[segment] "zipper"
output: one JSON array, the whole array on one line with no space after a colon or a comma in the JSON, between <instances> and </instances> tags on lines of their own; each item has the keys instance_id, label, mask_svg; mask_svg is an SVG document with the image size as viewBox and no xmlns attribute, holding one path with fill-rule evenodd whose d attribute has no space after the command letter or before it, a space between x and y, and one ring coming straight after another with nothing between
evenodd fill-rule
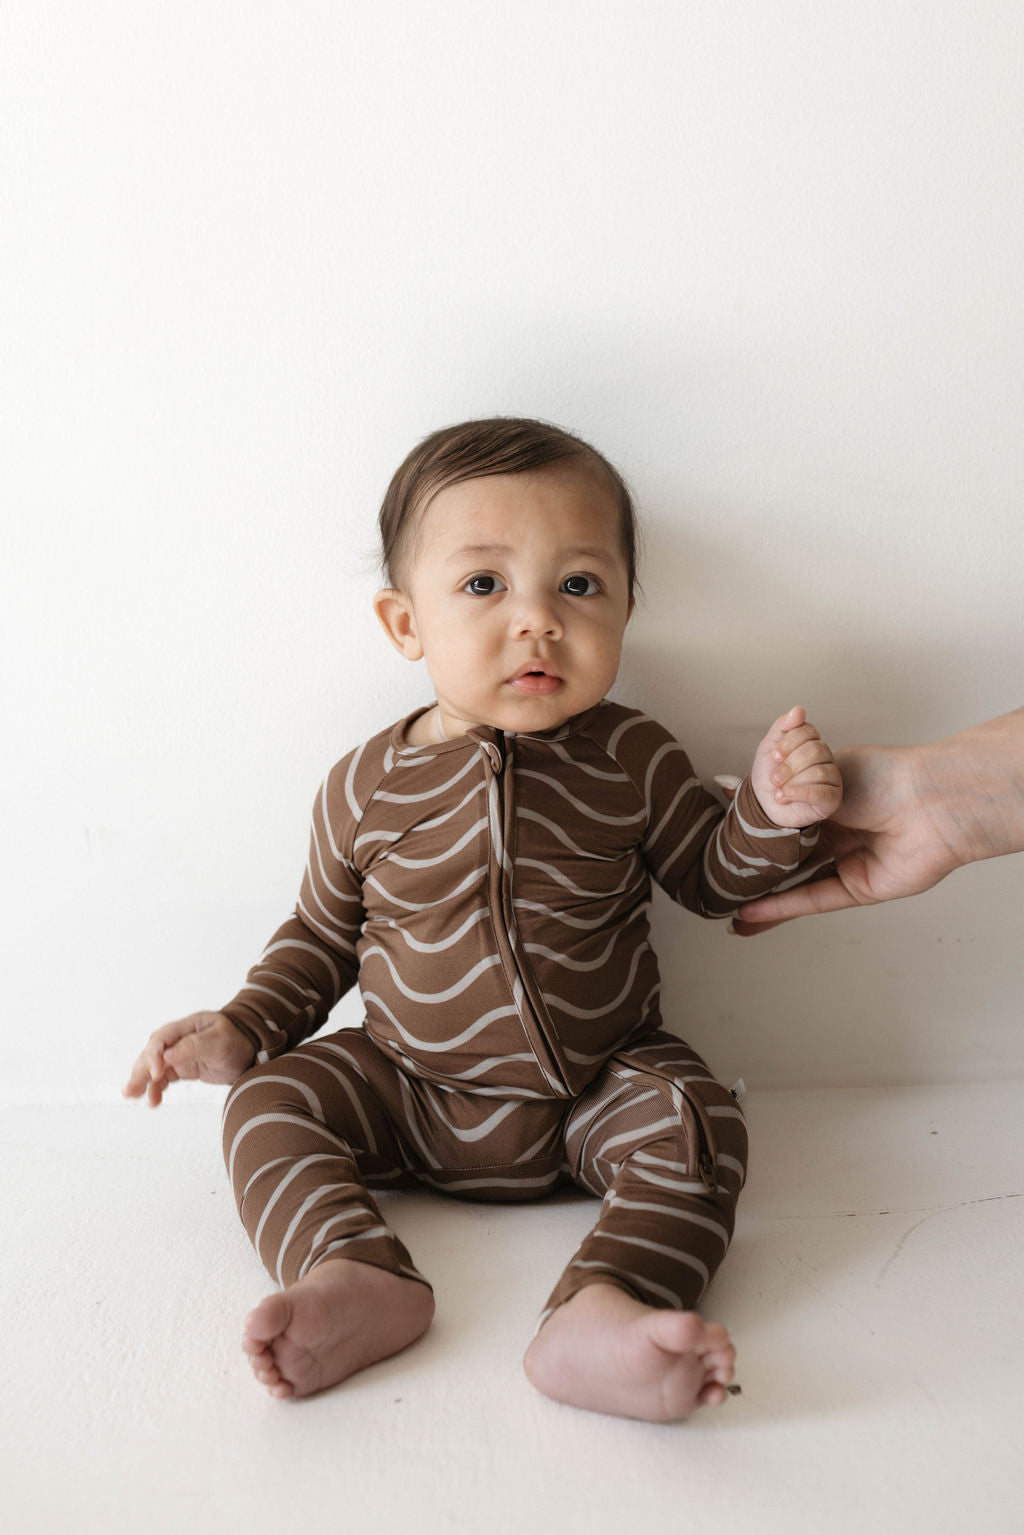
<instances>
[{"instance_id":1,"label":"zipper","mask_svg":"<svg viewBox=\"0 0 1024 1535\"><path fill-rule=\"evenodd\" d=\"M687 1090L688 1084L678 1084L684 1100L691 1112L694 1122L696 1145L696 1169L708 1193L717 1192L718 1182L714 1154L714 1139L708 1120L706 1107L697 1094Z\"/></svg>"},{"instance_id":2,"label":"zipper","mask_svg":"<svg viewBox=\"0 0 1024 1535\"><path fill-rule=\"evenodd\" d=\"M690 1133L694 1171L709 1193L717 1192L719 1187L716 1164L716 1139L706 1104L700 1094L698 1082L690 1083L675 1078L671 1072L653 1065L643 1058L618 1057L620 1062L639 1074L661 1079L670 1090L681 1097L683 1108L682 1121Z\"/></svg>"},{"instance_id":3,"label":"zipper","mask_svg":"<svg viewBox=\"0 0 1024 1535\"><path fill-rule=\"evenodd\" d=\"M498 733L498 740L479 742L494 781L487 787L493 795L490 856L489 893L493 927L504 972L518 1009L521 1023L540 1070L558 1096L574 1096L560 1063L557 1047L544 1023L543 1003L533 1001L538 992L535 980L528 970L514 911L513 898L514 780L510 770L514 750L504 733Z\"/></svg>"}]
</instances>

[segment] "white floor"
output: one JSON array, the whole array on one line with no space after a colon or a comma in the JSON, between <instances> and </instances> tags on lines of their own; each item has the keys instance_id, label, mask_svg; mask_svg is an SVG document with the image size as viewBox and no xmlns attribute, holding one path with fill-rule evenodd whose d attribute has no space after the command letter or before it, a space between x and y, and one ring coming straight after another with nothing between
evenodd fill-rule
<instances>
[{"instance_id":1,"label":"white floor","mask_svg":"<svg viewBox=\"0 0 1024 1535\"><path fill-rule=\"evenodd\" d=\"M275 1404L254 1385L239 1350L240 1318L268 1284L237 1223L220 1161L217 1105L179 1097L154 1114L137 1105L7 1109L2 1118L6 1220L1 1258L5 1342L0 1421L0 1515L13 1532L114 1531L375 1534L379 1532L546 1532L757 1532L1017 1532L1024 1528L1024 1142L1021 1131L1024 1085L749 1094L754 1164L733 1249L704 1309L735 1332L743 1395L682 1425L654 1426L560 1408L535 1394L520 1371L520 1356L550 1285L596 1210L573 1192L532 1208L468 1205L427 1194L389 1197L386 1210L437 1288L438 1320L418 1346L315 1400Z\"/></svg>"}]
</instances>

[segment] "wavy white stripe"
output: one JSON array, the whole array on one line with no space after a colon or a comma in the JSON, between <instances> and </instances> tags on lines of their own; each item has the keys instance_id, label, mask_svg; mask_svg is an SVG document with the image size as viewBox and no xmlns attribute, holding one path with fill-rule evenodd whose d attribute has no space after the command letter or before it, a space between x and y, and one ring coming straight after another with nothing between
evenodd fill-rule
<instances>
[{"instance_id":1,"label":"wavy white stripe","mask_svg":"<svg viewBox=\"0 0 1024 1535\"><path fill-rule=\"evenodd\" d=\"M787 872L799 867L799 857L789 862L783 863L778 858L760 859L752 855L745 855L731 843L726 832L726 825L724 821L718 828L714 841L714 846L720 862L732 873L742 878L748 877L760 870L773 867ZM740 868L730 862L725 849L732 857L742 859L748 868ZM705 857L709 856L711 849L710 845L705 851ZM780 830L780 837L787 835Z\"/></svg>"},{"instance_id":2,"label":"wavy white stripe","mask_svg":"<svg viewBox=\"0 0 1024 1535\"><path fill-rule=\"evenodd\" d=\"M516 868L535 868L540 870L572 894L593 901L608 899L621 894L633 886L637 862L636 855L631 855L628 871L620 884L606 891L586 889L577 885L553 866L538 860L516 857Z\"/></svg>"},{"instance_id":3,"label":"wavy white stripe","mask_svg":"<svg viewBox=\"0 0 1024 1535\"><path fill-rule=\"evenodd\" d=\"M643 822L646 814L640 810L628 816L613 816L601 814L569 792L563 784L549 775L526 769L517 769L517 776L537 780L569 802L576 809L589 820L601 824L612 826L628 826Z\"/></svg>"},{"instance_id":4,"label":"wavy white stripe","mask_svg":"<svg viewBox=\"0 0 1024 1535\"><path fill-rule=\"evenodd\" d=\"M364 1232L345 1238L339 1239L329 1244L317 1258L317 1264L333 1252L341 1251L355 1243L378 1237L386 1237L392 1241L394 1240L393 1235L386 1225L378 1225Z\"/></svg>"},{"instance_id":5,"label":"wavy white stripe","mask_svg":"<svg viewBox=\"0 0 1024 1535\"><path fill-rule=\"evenodd\" d=\"M569 1267L591 1269L597 1268L615 1273L640 1291L661 1297L674 1309L683 1310L683 1301L671 1291L646 1277L635 1274L622 1268L617 1264L596 1260L586 1260L576 1259Z\"/></svg>"},{"instance_id":6,"label":"wavy white stripe","mask_svg":"<svg viewBox=\"0 0 1024 1535\"><path fill-rule=\"evenodd\" d=\"M229 1100L229 1106L233 1106L241 1095L254 1086L269 1082L284 1085L290 1088L294 1087L306 1100L315 1119L321 1123L326 1123L325 1114L320 1100L314 1091L303 1083L288 1076L259 1074L259 1076L250 1078L233 1088Z\"/></svg>"},{"instance_id":7,"label":"wavy white stripe","mask_svg":"<svg viewBox=\"0 0 1024 1535\"><path fill-rule=\"evenodd\" d=\"M472 788L453 809L424 822L417 822L411 831L418 832L431 830L455 818L476 795L480 794L484 787L483 780ZM378 830L365 832L355 839L353 846L354 853L364 844L380 841L397 841L409 834L408 830L387 831Z\"/></svg>"},{"instance_id":8,"label":"wavy white stripe","mask_svg":"<svg viewBox=\"0 0 1024 1535\"><path fill-rule=\"evenodd\" d=\"M624 1208L654 1213L660 1216L668 1216L681 1219L706 1229L717 1235L727 1248L730 1239L728 1229L718 1222L692 1211L680 1209L673 1206L626 1199L620 1196L612 1189L609 1193L607 1208L612 1209Z\"/></svg>"},{"instance_id":9,"label":"wavy white stripe","mask_svg":"<svg viewBox=\"0 0 1024 1535\"><path fill-rule=\"evenodd\" d=\"M619 855L606 856L581 847L569 837L563 828L536 812L528 809L517 808L517 819L528 820L541 824L555 836L562 844L579 857L592 861L609 862Z\"/></svg>"},{"instance_id":10,"label":"wavy white stripe","mask_svg":"<svg viewBox=\"0 0 1024 1535\"><path fill-rule=\"evenodd\" d=\"M610 1147L637 1135L637 1127L633 1127L630 1131L607 1140L603 1138L607 1131L608 1124L595 1116L579 1148L578 1160L581 1165L586 1162L591 1138L600 1130L602 1137L598 1155L604 1156ZM658 1096L658 1090L653 1087L629 1099L626 1104L617 1104L606 1100L599 1106L607 1115L607 1122L611 1121L624 1109L652 1100Z\"/></svg>"},{"instance_id":11,"label":"wavy white stripe","mask_svg":"<svg viewBox=\"0 0 1024 1535\"><path fill-rule=\"evenodd\" d=\"M615 753L623 735L631 729L641 724L654 724L652 718L638 711L620 724L613 732L608 741L606 749L611 756L617 760Z\"/></svg>"},{"instance_id":12,"label":"wavy white stripe","mask_svg":"<svg viewBox=\"0 0 1024 1535\"><path fill-rule=\"evenodd\" d=\"M663 883L667 872L699 836L707 824L722 814L721 808L713 804L707 809L666 859L654 871L654 877L659 883Z\"/></svg>"},{"instance_id":13,"label":"wavy white stripe","mask_svg":"<svg viewBox=\"0 0 1024 1535\"><path fill-rule=\"evenodd\" d=\"M407 986L397 971L390 955L382 948L375 946L365 950L361 959L364 971L369 960L375 957L382 958L391 975L395 986L408 1000L432 1006L449 1001L465 992L483 973L501 963L499 955L494 954L481 959L455 983L439 992L419 992Z\"/></svg>"},{"instance_id":14,"label":"wavy white stripe","mask_svg":"<svg viewBox=\"0 0 1024 1535\"><path fill-rule=\"evenodd\" d=\"M432 789L416 794L399 794L382 790L375 791L372 798L386 803L407 804L423 803L443 795L478 765L476 755L471 755L463 767L445 782ZM434 758L424 758L423 761L432 761Z\"/></svg>"},{"instance_id":15,"label":"wavy white stripe","mask_svg":"<svg viewBox=\"0 0 1024 1535\"><path fill-rule=\"evenodd\" d=\"M352 923L341 920L325 903L318 892L316 880L311 875L308 883L315 902L320 911L331 925L341 931L358 936L361 926L361 922ZM347 899L359 899L351 897Z\"/></svg>"},{"instance_id":16,"label":"wavy white stripe","mask_svg":"<svg viewBox=\"0 0 1024 1535\"><path fill-rule=\"evenodd\" d=\"M603 967L617 942L627 930L627 923L617 927L601 955L592 961L576 961L543 945L528 943L524 945L526 952L540 955L565 968L578 972L592 972ZM647 902L636 909L636 916L649 911L651 903Z\"/></svg>"},{"instance_id":17,"label":"wavy white stripe","mask_svg":"<svg viewBox=\"0 0 1024 1535\"><path fill-rule=\"evenodd\" d=\"M385 1016L408 1046L427 1052L436 1053L455 1049L467 1043L486 1028L501 1018L518 1016L513 1005L495 1008L479 1017L460 1034L440 1040L425 1040L417 1038L405 1029L381 997L367 990L362 997L368 1008L371 1003Z\"/></svg>"},{"instance_id":18,"label":"wavy white stripe","mask_svg":"<svg viewBox=\"0 0 1024 1535\"><path fill-rule=\"evenodd\" d=\"M630 1236L617 1232L595 1230L592 1234L593 1239L609 1239L630 1247L634 1247L655 1252L672 1260L688 1266L702 1276L703 1282L706 1286L710 1278L709 1270L700 1260L695 1257L668 1246L642 1237Z\"/></svg>"},{"instance_id":19,"label":"wavy white stripe","mask_svg":"<svg viewBox=\"0 0 1024 1535\"><path fill-rule=\"evenodd\" d=\"M362 1206L358 1206L350 1210L332 1217L321 1226L311 1245L309 1254L300 1267L297 1278L303 1278L316 1257L323 1256L318 1254L318 1249L328 1230L344 1222L364 1216L366 1212Z\"/></svg>"},{"instance_id":20,"label":"wavy white stripe","mask_svg":"<svg viewBox=\"0 0 1024 1535\"><path fill-rule=\"evenodd\" d=\"M621 771L615 772L603 771L588 764L576 761L564 746L556 743L549 743L553 753L563 761L571 766L573 770L603 781L629 783L628 775Z\"/></svg>"},{"instance_id":21,"label":"wavy white stripe","mask_svg":"<svg viewBox=\"0 0 1024 1535\"><path fill-rule=\"evenodd\" d=\"M261 993L273 997L293 1018L300 1010L300 1005L283 996L271 987L250 982L246 982L244 989L246 993ZM316 1000L318 994L302 989L307 1000ZM275 1025L277 1032L282 1032L279 1027Z\"/></svg>"},{"instance_id":22,"label":"wavy white stripe","mask_svg":"<svg viewBox=\"0 0 1024 1535\"><path fill-rule=\"evenodd\" d=\"M409 1079L403 1075L399 1075L397 1080L405 1111L404 1116L403 1131L418 1149L425 1165L439 1171L442 1164L437 1160L431 1148L420 1131L419 1122L423 1116L418 1112L418 1106L413 1097Z\"/></svg>"},{"instance_id":23,"label":"wavy white stripe","mask_svg":"<svg viewBox=\"0 0 1024 1535\"><path fill-rule=\"evenodd\" d=\"M442 1112L436 1094L430 1094L425 1083L422 1090L431 1100L434 1114L460 1142L472 1143L485 1139L497 1125L503 1121L520 1106L514 1101L506 1103L496 1110L484 1121L473 1129L461 1130Z\"/></svg>"},{"instance_id":24,"label":"wavy white stripe","mask_svg":"<svg viewBox=\"0 0 1024 1535\"><path fill-rule=\"evenodd\" d=\"M296 993L306 1001L316 1000L320 996L320 992L314 988L303 986L291 976L274 970L264 971L264 980L280 983L292 992ZM247 982L245 990L266 990L272 995L281 995L274 990L273 986L264 987L257 984Z\"/></svg>"},{"instance_id":25,"label":"wavy white stripe","mask_svg":"<svg viewBox=\"0 0 1024 1535\"><path fill-rule=\"evenodd\" d=\"M326 1160L333 1160L330 1153L319 1153L300 1158L280 1181L267 1202L253 1238L253 1244L259 1253L263 1231L271 1213L276 1206L280 1197L296 1177L312 1164ZM336 1183L321 1186L321 1192L327 1192L337 1187Z\"/></svg>"},{"instance_id":26,"label":"wavy white stripe","mask_svg":"<svg viewBox=\"0 0 1024 1535\"><path fill-rule=\"evenodd\" d=\"M802 864L798 872L772 887L772 893L778 893L792 888L808 881L811 875L826 867L832 861L828 856L817 861Z\"/></svg>"},{"instance_id":27,"label":"wavy white stripe","mask_svg":"<svg viewBox=\"0 0 1024 1535\"><path fill-rule=\"evenodd\" d=\"M457 885L436 900L422 903L416 903L405 900L386 889L375 876L368 877L366 882L392 903L406 910L418 912L435 909L462 894L476 882L482 880L487 872L486 863L468 874Z\"/></svg>"},{"instance_id":28,"label":"wavy white stripe","mask_svg":"<svg viewBox=\"0 0 1024 1535\"><path fill-rule=\"evenodd\" d=\"M354 795L354 783L357 768L365 749L365 743L354 752L346 777L344 788L346 801L356 821L362 820L362 809ZM331 842L332 849L339 858L341 857L334 845L329 823L326 813L326 780L324 790L324 800L325 822Z\"/></svg>"},{"instance_id":29,"label":"wavy white stripe","mask_svg":"<svg viewBox=\"0 0 1024 1535\"><path fill-rule=\"evenodd\" d=\"M516 1158L516 1165L528 1163L540 1154L542 1150L546 1148L550 1151L557 1151L561 1127L557 1124L545 1131L541 1137Z\"/></svg>"},{"instance_id":30,"label":"wavy white stripe","mask_svg":"<svg viewBox=\"0 0 1024 1535\"><path fill-rule=\"evenodd\" d=\"M421 1181L441 1190L450 1192L466 1189L495 1188L547 1188L554 1184L560 1175L557 1169L549 1174L535 1178L501 1178L497 1177L449 1180L437 1180L421 1173L417 1175Z\"/></svg>"},{"instance_id":31,"label":"wavy white stripe","mask_svg":"<svg viewBox=\"0 0 1024 1535\"><path fill-rule=\"evenodd\" d=\"M321 1185L306 1198L295 1213L285 1232L279 1249L276 1275L279 1285L284 1285L283 1265L286 1252L303 1218L309 1210L334 1193L334 1184Z\"/></svg>"},{"instance_id":32,"label":"wavy white stripe","mask_svg":"<svg viewBox=\"0 0 1024 1535\"><path fill-rule=\"evenodd\" d=\"M293 1124L305 1130L319 1134L331 1141L332 1145L338 1146L344 1144L327 1127L295 1114L275 1112L255 1116L240 1129L233 1140L228 1160L228 1168L229 1180L233 1182L233 1167L238 1148L243 1138L262 1124L273 1123Z\"/></svg>"},{"instance_id":33,"label":"wavy white stripe","mask_svg":"<svg viewBox=\"0 0 1024 1535\"><path fill-rule=\"evenodd\" d=\"M703 1181L691 1178L679 1179L673 1179L658 1175L649 1170L636 1167L635 1160L631 1165L631 1173L644 1182L654 1186L673 1190L680 1193L695 1194L705 1199L708 1195L708 1190Z\"/></svg>"},{"instance_id":34,"label":"wavy white stripe","mask_svg":"<svg viewBox=\"0 0 1024 1535\"><path fill-rule=\"evenodd\" d=\"M362 1083L366 1084L366 1079L352 1055L342 1047L327 1040L314 1040L315 1050L310 1049L307 1059L338 1081L343 1089L351 1107L359 1122L363 1135L365 1149L377 1155L379 1148L359 1097L347 1075L321 1057L319 1051L326 1051L345 1061Z\"/></svg>"},{"instance_id":35,"label":"wavy white stripe","mask_svg":"<svg viewBox=\"0 0 1024 1535\"><path fill-rule=\"evenodd\" d=\"M618 914L622 907L628 903L624 900L618 903L607 912L594 919L584 919L565 912L557 911L541 903L524 899L515 899L513 905L516 910L526 910L538 913L543 916L579 930L588 931L606 927ZM635 889L639 890L643 881L638 881ZM635 891L629 891L626 896L631 896Z\"/></svg>"},{"instance_id":36,"label":"wavy white stripe","mask_svg":"<svg viewBox=\"0 0 1024 1535\"><path fill-rule=\"evenodd\" d=\"M323 964L334 981L336 989L340 991L342 984L340 974L332 962L324 953L322 949L299 939L289 938L270 945L261 956L261 963L269 955L279 951L297 950L310 953Z\"/></svg>"},{"instance_id":37,"label":"wavy white stripe","mask_svg":"<svg viewBox=\"0 0 1024 1535\"><path fill-rule=\"evenodd\" d=\"M656 1156L649 1152L642 1149L634 1153L634 1163L664 1170L679 1172L687 1176L692 1176L692 1169L684 1162L677 1161L666 1157Z\"/></svg>"},{"instance_id":38,"label":"wavy white stripe","mask_svg":"<svg viewBox=\"0 0 1024 1535\"><path fill-rule=\"evenodd\" d=\"M432 942L415 939L395 918L378 919L374 926L385 926L398 932L408 947L419 953L438 953L453 947L473 927L490 916L489 908L485 906L470 914L456 931L445 939Z\"/></svg>"},{"instance_id":39,"label":"wavy white stripe","mask_svg":"<svg viewBox=\"0 0 1024 1535\"><path fill-rule=\"evenodd\" d=\"M274 1159L258 1168L248 1180L240 1196L239 1204L242 1208L253 1185L275 1167L292 1160L291 1154Z\"/></svg>"},{"instance_id":40,"label":"wavy white stripe","mask_svg":"<svg viewBox=\"0 0 1024 1535\"><path fill-rule=\"evenodd\" d=\"M296 904L296 909L306 924L327 939L335 949L347 951L355 959L357 953L356 944L340 936L338 932L327 926L312 915L300 898ZM311 947L291 939L290 947ZM315 951L325 964L329 963L321 951Z\"/></svg>"},{"instance_id":41,"label":"wavy white stripe","mask_svg":"<svg viewBox=\"0 0 1024 1535\"><path fill-rule=\"evenodd\" d=\"M755 828L751 823L746 820L739 810L737 802L739 791L737 791L737 795L732 802L730 809L732 814L747 836L758 839L770 839L791 834L789 829L774 826L768 829Z\"/></svg>"},{"instance_id":42,"label":"wavy white stripe","mask_svg":"<svg viewBox=\"0 0 1024 1535\"><path fill-rule=\"evenodd\" d=\"M450 1074L453 1079L461 1081L470 1081L497 1066L504 1066L509 1063L516 1062L534 1062L534 1056L532 1051L492 1056L463 1071ZM529 1091L527 1095L531 1098L546 1096L542 1094ZM505 1092L506 1088L502 1087L498 1090Z\"/></svg>"},{"instance_id":43,"label":"wavy white stripe","mask_svg":"<svg viewBox=\"0 0 1024 1535\"><path fill-rule=\"evenodd\" d=\"M742 1112L738 1107L726 1106L708 1106L706 1111L710 1117L736 1119L745 1123L745 1117Z\"/></svg>"},{"instance_id":44,"label":"wavy white stripe","mask_svg":"<svg viewBox=\"0 0 1024 1535\"><path fill-rule=\"evenodd\" d=\"M557 1007L561 1011L581 1019L593 1019L606 1016L617 1009L630 993L642 957L650 951L650 945L643 940L636 948L625 984L617 996L602 1007L591 1009L583 1009L553 994L546 992L542 994L546 1004Z\"/></svg>"},{"instance_id":45,"label":"wavy white stripe","mask_svg":"<svg viewBox=\"0 0 1024 1535\"><path fill-rule=\"evenodd\" d=\"M745 895L740 892L726 890L705 867L704 874L704 880L708 887L734 910L746 899L752 899L757 892L753 891L749 892ZM713 913L704 907L704 914L718 916L723 918L731 913L727 912Z\"/></svg>"},{"instance_id":46,"label":"wavy white stripe","mask_svg":"<svg viewBox=\"0 0 1024 1535\"><path fill-rule=\"evenodd\" d=\"M647 816L650 816L653 806L652 791L654 778L658 767L665 757L675 754L681 754L685 759L686 753L679 743L671 740L662 744L650 760L647 767L643 792Z\"/></svg>"},{"instance_id":47,"label":"wavy white stripe","mask_svg":"<svg viewBox=\"0 0 1024 1535\"><path fill-rule=\"evenodd\" d=\"M317 823L314 817L312 828L312 842L321 879L331 893L341 900L359 903L360 895L338 889L333 883L327 874L320 845ZM326 819L326 802L324 808L324 823L335 860L341 867L354 871L356 866L337 851L330 826ZM311 883L313 882L314 875L310 860L308 867Z\"/></svg>"},{"instance_id":48,"label":"wavy white stripe","mask_svg":"<svg viewBox=\"0 0 1024 1535\"><path fill-rule=\"evenodd\" d=\"M693 794L696 789L699 799L702 786L698 778L692 777L687 780L677 792L657 826L646 834L644 847L654 846L675 814L680 802L685 796ZM720 814L720 807L716 807L716 811Z\"/></svg>"},{"instance_id":49,"label":"wavy white stripe","mask_svg":"<svg viewBox=\"0 0 1024 1535\"><path fill-rule=\"evenodd\" d=\"M434 868L450 861L487 826L487 819L483 818L466 830L458 840L442 853L430 858L411 859L394 852L383 854L384 860L402 867L412 869Z\"/></svg>"}]
</instances>

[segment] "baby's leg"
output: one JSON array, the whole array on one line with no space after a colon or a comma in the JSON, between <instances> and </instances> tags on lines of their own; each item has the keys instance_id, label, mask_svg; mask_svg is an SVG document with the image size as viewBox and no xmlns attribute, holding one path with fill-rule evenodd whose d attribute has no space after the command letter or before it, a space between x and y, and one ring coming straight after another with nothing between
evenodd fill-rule
<instances>
[{"instance_id":1,"label":"baby's leg","mask_svg":"<svg viewBox=\"0 0 1024 1535\"><path fill-rule=\"evenodd\" d=\"M348 1032L308 1045L246 1073L233 1088L224 1111L224 1150L241 1217L261 1259L284 1290L267 1297L248 1318L243 1345L258 1379L276 1396L305 1395L330 1385L408 1345L426 1329L433 1315L433 1295L401 1242L387 1226L364 1181L406 1183L404 1153L377 1093L370 1087L376 1050L364 1036Z\"/></svg>"},{"instance_id":2,"label":"baby's leg","mask_svg":"<svg viewBox=\"0 0 1024 1535\"><path fill-rule=\"evenodd\" d=\"M614 1059L571 1112L566 1125L567 1158L578 1183L605 1196L600 1219L571 1262L550 1299L524 1363L530 1380L544 1393L572 1405L661 1421L683 1418L697 1406L723 1403L733 1373L734 1351L724 1328L704 1322L694 1309L725 1254L732 1233L735 1203L745 1172L746 1134L738 1108L689 1048L669 1035L657 1035L642 1047Z\"/></svg>"}]
</instances>

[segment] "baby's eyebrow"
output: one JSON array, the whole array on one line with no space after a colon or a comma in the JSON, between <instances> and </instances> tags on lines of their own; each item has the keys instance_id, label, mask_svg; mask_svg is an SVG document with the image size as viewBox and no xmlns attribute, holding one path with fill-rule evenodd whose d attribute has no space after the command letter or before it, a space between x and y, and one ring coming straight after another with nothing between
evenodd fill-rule
<instances>
[{"instance_id":1,"label":"baby's eyebrow","mask_svg":"<svg viewBox=\"0 0 1024 1535\"><path fill-rule=\"evenodd\" d=\"M507 555L513 552L511 546L503 545L489 545L482 544L462 546L452 553L445 563L454 563L461 562L467 558L479 558L496 555L501 556Z\"/></svg>"},{"instance_id":2,"label":"baby's eyebrow","mask_svg":"<svg viewBox=\"0 0 1024 1535\"><path fill-rule=\"evenodd\" d=\"M479 544L462 546L449 556L446 563L460 563L467 559L479 559L489 557L506 557L516 552L513 546L501 544ZM606 550L593 546L574 546L561 551L561 559L568 561L583 559L611 565L615 563L614 557Z\"/></svg>"}]
</instances>

